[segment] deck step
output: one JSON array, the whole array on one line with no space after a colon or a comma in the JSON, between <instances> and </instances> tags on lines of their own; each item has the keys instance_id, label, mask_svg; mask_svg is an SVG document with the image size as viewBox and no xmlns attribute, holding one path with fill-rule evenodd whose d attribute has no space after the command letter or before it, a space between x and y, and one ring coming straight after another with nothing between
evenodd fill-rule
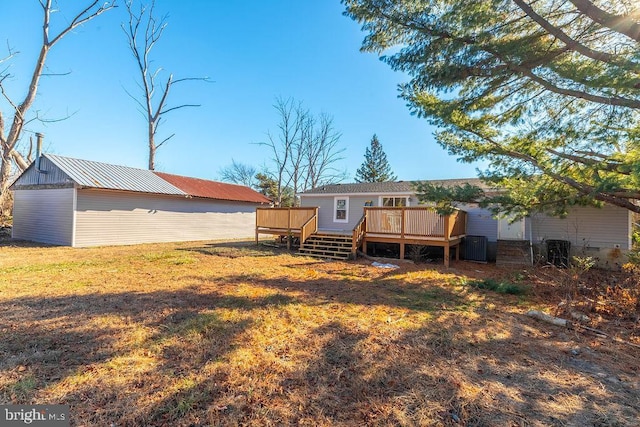
<instances>
[{"instance_id":1,"label":"deck step","mask_svg":"<svg viewBox=\"0 0 640 427\"><path fill-rule=\"evenodd\" d=\"M338 251L342 250L350 252L351 250L351 244L347 245L334 245L330 244L312 243L308 243L308 242L303 245L300 249L315 249L334 250L338 250Z\"/></svg>"},{"instance_id":2,"label":"deck step","mask_svg":"<svg viewBox=\"0 0 640 427\"><path fill-rule=\"evenodd\" d=\"M531 265L530 245L529 241L520 241L498 240L497 244L496 265Z\"/></svg>"},{"instance_id":3,"label":"deck step","mask_svg":"<svg viewBox=\"0 0 640 427\"><path fill-rule=\"evenodd\" d=\"M352 236L335 235L314 235L308 238L312 239L334 241L351 242L352 238Z\"/></svg>"},{"instance_id":4,"label":"deck step","mask_svg":"<svg viewBox=\"0 0 640 427\"><path fill-rule=\"evenodd\" d=\"M319 258L346 260L352 257L351 248L352 250L352 237L345 235L323 234L314 234L307 239L299 248L299 254Z\"/></svg>"}]
</instances>

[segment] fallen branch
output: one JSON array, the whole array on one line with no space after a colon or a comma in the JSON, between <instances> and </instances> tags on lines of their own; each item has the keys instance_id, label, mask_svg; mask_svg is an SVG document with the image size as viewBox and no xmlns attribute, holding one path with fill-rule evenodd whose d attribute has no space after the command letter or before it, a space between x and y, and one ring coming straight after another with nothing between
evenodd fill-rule
<instances>
[{"instance_id":1,"label":"fallen branch","mask_svg":"<svg viewBox=\"0 0 640 427\"><path fill-rule=\"evenodd\" d=\"M602 336L610 339L616 342L622 343L640 349L640 345L615 337L600 330L582 325L578 323L574 323L566 319L555 317L541 311L535 310L531 310L526 313L527 316L555 325L577 330L582 329Z\"/></svg>"}]
</instances>

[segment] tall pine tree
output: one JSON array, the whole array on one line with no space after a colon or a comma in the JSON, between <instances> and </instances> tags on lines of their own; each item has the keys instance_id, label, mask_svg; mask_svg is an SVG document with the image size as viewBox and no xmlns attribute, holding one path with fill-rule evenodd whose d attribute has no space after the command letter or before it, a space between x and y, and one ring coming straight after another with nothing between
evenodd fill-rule
<instances>
[{"instance_id":1,"label":"tall pine tree","mask_svg":"<svg viewBox=\"0 0 640 427\"><path fill-rule=\"evenodd\" d=\"M357 171L355 177L356 182L380 182L395 181L397 177L393 172L381 145L376 135L374 134L371 141L370 146L366 148L365 155L365 160Z\"/></svg>"},{"instance_id":2,"label":"tall pine tree","mask_svg":"<svg viewBox=\"0 0 640 427\"><path fill-rule=\"evenodd\" d=\"M506 190L491 204L520 215L541 210L562 216L574 205L600 205L604 202L640 213L640 39L640 2L636 0L498 0L480 1L458 0L342 0L347 14L359 22L366 33L362 50L379 53L385 62L411 80L399 87L413 114L426 118L437 127L436 141L463 162L484 161L489 167L479 175L491 186Z\"/></svg>"}]
</instances>

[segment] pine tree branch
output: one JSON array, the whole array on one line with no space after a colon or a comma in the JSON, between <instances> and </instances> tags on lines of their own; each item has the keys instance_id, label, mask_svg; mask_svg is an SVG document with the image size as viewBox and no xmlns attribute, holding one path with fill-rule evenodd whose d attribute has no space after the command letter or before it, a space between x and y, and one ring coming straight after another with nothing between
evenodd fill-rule
<instances>
[{"instance_id":1,"label":"pine tree branch","mask_svg":"<svg viewBox=\"0 0 640 427\"><path fill-rule=\"evenodd\" d=\"M623 34L635 41L640 43L640 23L639 23L629 16L615 15L605 11L597 6L592 2L588 0L569 0L580 12L587 16L595 22L618 33Z\"/></svg>"}]
</instances>

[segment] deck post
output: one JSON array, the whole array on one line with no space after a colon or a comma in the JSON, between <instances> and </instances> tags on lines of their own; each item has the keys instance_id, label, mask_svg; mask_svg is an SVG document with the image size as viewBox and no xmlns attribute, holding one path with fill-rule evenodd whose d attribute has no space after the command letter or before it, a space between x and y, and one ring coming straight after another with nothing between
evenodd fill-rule
<instances>
[{"instance_id":1,"label":"deck post","mask_svg":"<svg viewBox=\"0 0 640 427\"><path fill-rule=\"evenodd\" d=\"M259 208L256 208L255 223L255 238L256 244L257 246L259 241L258 224L258 212Z\"/></svg>"},{"instance_id":2,"label":"deck post","mask_svg":"<svg viewBox=\"0 0 640 427\"><path fill-rule=\"evenodd\" d=\"M402 242L400 244L400 259L403 260L405 256L405 244L406 243Z\"/></svg>"},{"instance_id":3,"label":"deck post","mask_svg":"<svg viewBox=\"0 0 640 427\"><path fill-rule=\"evenodd\" d=\"M446 215L444 218L444 237L445 241L448 241L450 238L450 223L451 215Z\"/></svg>"},{"instance_id":4,"label":"deck post","mask_svg":"<svg viewBox=\"0 0 640 427\"><path fill-rule=\"evenodd\" d=\"M289 207L287 211L288 213L288 220L287 233L288 231L287 240L287 250L290 250L291 248L291 241L292 237L291 230L291 208Z\"/></svg>"},{"instance_id":5,"label":"deck post","mask_svg":"<svg viewBox=\"0 0 640 427\"><path fill-rule=\"evenodd\" d=\"M401 210L401 238L404 239L405 229L405 207L402 207ZM402 249L401 252L402 254Z\"/></svg>"},{"instance_id":6,"label":"deck post","mask_svg":"<svg viewBox=\"0 0 640 427\"><path fill-rule=\"evenodd\" d=\"M449 268L450 248L449 243L447 242L444 247L444 262L445 268Z\"/></svg>"},{"instance_id":7,"label":"deck post","mask_svg":"<svg viewBox=\"0 0 640 427\"><path fill-rule=\"evenodd\" d=\"M456 258L455 256L456 261L459 261L460 259L460 243L459 243L455 246L456 252Z\"/></svg>"}]
</instances>

